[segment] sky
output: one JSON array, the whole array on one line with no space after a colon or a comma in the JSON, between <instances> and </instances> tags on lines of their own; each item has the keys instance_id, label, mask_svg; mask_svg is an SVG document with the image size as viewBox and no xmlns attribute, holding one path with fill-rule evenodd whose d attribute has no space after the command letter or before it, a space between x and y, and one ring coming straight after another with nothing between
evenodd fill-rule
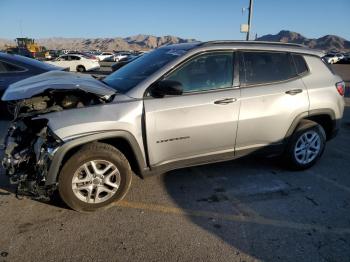
<instances>
[{"instance_id":1,"label":"sky","mask_svg":"<svg viewBox=\"0 0 350 262\"><path fill-rule=\"evenodd\" d=\"M0 38L13 39L20 36L25 36L35 38L62 37L82 37L86 38L105 37L124 37L139 34L149 34L157 36L168 35L173 35L185 38L192 38L203 41L219 39L244 39L246 34L240 33L240 24L247 22L248 11L242 13L242 7L249 7L249 0L175 0L171 1L163 0L96 0L0 0ZM317 38L329 34L337 35L350 40L350 0L254 0L252 27L252 35L276 34L281 30L291 30L310 38Z\"/></svg>"}]
</instances>

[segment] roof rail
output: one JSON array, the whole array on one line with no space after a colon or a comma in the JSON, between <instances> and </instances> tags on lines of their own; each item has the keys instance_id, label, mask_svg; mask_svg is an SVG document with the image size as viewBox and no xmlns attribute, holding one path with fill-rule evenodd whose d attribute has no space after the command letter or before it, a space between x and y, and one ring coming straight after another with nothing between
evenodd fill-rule
<instances>
[{"instance_id":1,"label":"roof rail","mask_svg":"<svg viewBox=\"0 0 350 262\"><path fill-rule=\"evenodd\" d=\"M203 42L198 46L203 46L221 44L238 44L257 45L262 44L271 45L290 46L307 48L307 46L301 44L291 43L276 42L262 41L251 41L233 40L218 40L216 41L211 41Z\"/></svg>"}]
</instances>

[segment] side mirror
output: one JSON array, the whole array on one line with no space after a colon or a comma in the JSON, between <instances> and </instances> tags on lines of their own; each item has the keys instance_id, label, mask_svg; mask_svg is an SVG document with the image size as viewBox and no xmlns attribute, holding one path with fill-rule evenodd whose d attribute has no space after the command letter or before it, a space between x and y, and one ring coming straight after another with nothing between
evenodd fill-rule
<instances>
[{"instance_id":1,"label":"side mirror","mask_svg":"<svg viewBox=\"0 0 350 262\"><path fill-rule=\"evenodd\" d=\"M157 98L161 98L165 96L166 95L182 95L183 93L183 88L181 83L177 81L169 80L161 80L152 85L150 94L154 97Z\"/></svg>"}]
</instances>

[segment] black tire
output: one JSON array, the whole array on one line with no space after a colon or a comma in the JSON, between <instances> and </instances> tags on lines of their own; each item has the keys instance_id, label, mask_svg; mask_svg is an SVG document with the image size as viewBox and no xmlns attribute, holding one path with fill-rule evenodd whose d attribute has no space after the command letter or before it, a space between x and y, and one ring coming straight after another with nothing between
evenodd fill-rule
<instances>
[{"instance_id":1,"label":"black tire","mask_svg":"<svg viewBox=\"0 0 350 262\"><path fill-rule=\"evenodd\" d=\"M85 67L81 65L77 66L77 72L81 72L81 73L86 71Z\"/></svg>"},{"instance_id":2,"label":"black tire","mask_svg":"<svg viewBox=\"0 0 350 262\"><path fill-rule=\"evenodd\" d=\"M128 161L122 153L114 147L110 145L102 143L92 143L83 147L74 154L64 165L59 175L58 184L58 190L61 198L68 206L74 210L81 212L90 212L102 209L107 209L116 201L123 199L130 187L132 178L132 172ZM73 191L72 186L72 181L74 174L80 166L89 161L96 160L96 159L105 160L114 164L119 171L120 177L120 184L114 195L109 199L104 202L98 203L86 203L78 198Z\"/></svg>"},{"instance_id":3,"label":"black tire","mask_svg":"<svg viewBox=\"0 0 350 262\"><path fill-rule=\"evenodd\" d=\"M288 144L285 152L284 157L285 162L290 169L297 170L303 170L309 168L315 164L319 160L323 153L325 148L326 140L326 135L323 127L315 122L308 120L303 120L298 126L291 137ZM305 163L300 163L297 158L295 153L296 145L297 147L299 142L302 136L314 131L318 135L320 139L317 143L319 145L319 149L312 161Z\"/></svg>"}]
</instances>

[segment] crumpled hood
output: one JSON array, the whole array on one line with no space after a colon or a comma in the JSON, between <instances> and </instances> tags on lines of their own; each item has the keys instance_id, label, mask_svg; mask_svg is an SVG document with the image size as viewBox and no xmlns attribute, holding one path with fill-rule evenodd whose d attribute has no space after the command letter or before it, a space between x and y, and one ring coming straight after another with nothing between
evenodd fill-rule
<instances>
[{"instance_id":1,"label":"crumpled hood","mask_svg":"<svg viewBox=\"0 0 350 262\"><path fill-rule=\"evenodd\" d=\"M67 72L61 71L50 71L45 73L25 79L10 85L6 90L2 98L3 101L10 101L26 99L50 90L71 90L78 89L82 90L86 92L92 93L102 97L108 97L116 93L116 90L106 85L100 81L88 75Z\"/></svg>"}]
</instances>

